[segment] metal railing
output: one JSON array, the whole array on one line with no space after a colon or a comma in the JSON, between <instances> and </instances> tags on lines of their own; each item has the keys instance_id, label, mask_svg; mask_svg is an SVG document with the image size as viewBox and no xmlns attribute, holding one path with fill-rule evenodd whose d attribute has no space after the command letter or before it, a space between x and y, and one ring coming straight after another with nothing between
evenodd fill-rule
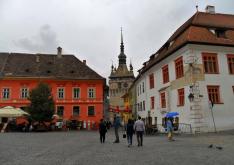
<instances>
[{"instance_id":1,"label":"metal railing","mask_svg":"<svg viewBox=\"0 0 234 165\"><path fill-rule=\"evenodd\" d=\"M163 126L165 125L159 124L158 123L156 127L156 125L154 126L146 126L146 135L153 135L159 133L167 133L167 131L165 127ZM177 130L175 126L175 131L173 132L180 134L192 134L192 129L191 124L181 123L179 123Z\"/></svg>"}]
</instances>

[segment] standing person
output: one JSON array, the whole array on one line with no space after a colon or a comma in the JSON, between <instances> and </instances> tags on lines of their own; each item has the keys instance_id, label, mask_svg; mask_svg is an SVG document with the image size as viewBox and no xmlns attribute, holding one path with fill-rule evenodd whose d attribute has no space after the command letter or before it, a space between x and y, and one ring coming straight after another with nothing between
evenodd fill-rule
<instances>
[{"instance_id":1,"label":"standing person","mask_svg":"<svg viewBox=\"0 0 234 165\"><path fill-rule=\"evenodd\" d=\"M134 126L135 132L136 130L137 138L138 146L143 146L143 134L145 131L145 126L143 121L142 121L140 116L139 116L137 121L135 122Z\"/></svg>"},{"instance_id":2,"label":"standing person","mask_svg":"<svg viewBox=\"0 0 234 165\"><path fill-rule=\"evenodd\" d=\"M115 131L115 135L116 139L115 139L114 143L119 143L120 141L119 142L119 137L118 130L121 125L120 121L120 117L115 115L114 118L113 126L114 126Z\"/></svg>"},{"instance_id":3,"label":"standing person","mask_svg":"<svg viewBox=\"0 0 234 165\"><path fill-rule=\"evenodd\" d=\"M174 141L173 136L173 118L167 118L167 124L166 122L167 126L168 138L169 141Z\"/></svg>"},{"instance_id":4,"label":"standing person","mask_svg":"<svg viewBox=\"0 0 234 165\"><path fill-rule=\"evenodd\" d=\"M101 119L99 125L100 140L101 143L105 143L105 135L107 131L107 128L105 123L103 119Z\"/></svg>"},{"instance_id":5,"label":"standing person","mask_svg":"<svg viewBox=\"0 0 234 165\"><path fill-rule=\"evenodd\" d=\"M128 142L128 146L129 148L132 144L132 139L134 132L134 125L133 120L129 119L126 127L127 137Z\"/></svg>"}]
</instances>

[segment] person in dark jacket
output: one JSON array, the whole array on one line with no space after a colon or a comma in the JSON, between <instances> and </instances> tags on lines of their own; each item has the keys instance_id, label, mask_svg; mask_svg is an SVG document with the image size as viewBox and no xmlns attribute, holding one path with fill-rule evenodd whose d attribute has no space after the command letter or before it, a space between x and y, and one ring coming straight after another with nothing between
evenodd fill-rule
<instances>
[{"instance_id":1,"label":"person in dark jacket","mask_svg":"<svg viewBox=\"0 0 234 165\"><path fill-rule=\"evenodd\" d=\"M105 137L107 130L107 128L105 122L104 123L103 119L101 119L99 125L100 140L101 143L105 143Z\"/></svg>"},{"instance_id":2,"label":"person in dark jacket","mask_svg":"<svg viewBox=\"0 0 234 165\"><path fill-rule=\"evenodd\" d=\"M119 136L118 132L119 128L121 125L120 121L120 117L116 115L114 117L113 127L114 125L115 135L116 139L115 139L114 143L119 143L120 141L119 140Z\"/></svg>"},{"instance_id":3,"label":"person in dark jacket","mask_svg":"<svg viewBox=\"0 0 234 165\"><path fill-rule=\"evenodd\" d=\"M128 143L128 147L130 147L132 144L132 139L134 132L134 125L133 120L129 119L127 125L126 126L126 130Z\"/></svg>"}]
</instances>

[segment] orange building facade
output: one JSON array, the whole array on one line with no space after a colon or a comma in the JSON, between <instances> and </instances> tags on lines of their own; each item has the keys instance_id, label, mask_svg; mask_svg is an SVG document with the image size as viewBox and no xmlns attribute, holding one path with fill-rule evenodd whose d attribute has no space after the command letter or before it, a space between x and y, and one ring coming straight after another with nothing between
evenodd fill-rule
<instances>
[{"instance_id":1,"label":"orange building facade","mask_svg":"<svg viewBox=\"0 0 234 165\"><path fill-rule=\"evenodd\" d=\"M28 70L24 68L19 68L25 74L14 73L14 67L7 68L7 64L6 63L10 63L11 60L15 61L16 56L21 56L17 54L13 55L9 55L4 59L9 61L4 64L3 68L5 68L2 72L0 76L0 107L9 106L19 107L23 109L30 104L28 98L30 90L34 88L41 82L47 83L51 88L52 95L55 103L55 112L61 119L66 120L76 119L84 122L87 126L99 122L102 117L103 119L104 109L104 95L103 90L105 86L105 79L100 76L86 65L86 63L80 61L74 56L69 58L73 58L73 64L63 64L70 67L57 68L53 69L52 67L48 68L44 71L42 71L44 68L39 69L40 71L39 77L35 76L36 72L28 73L34 68L30 68L33 64L30 65ZM63 66L60 64L70 60L64 60L69 57L63 56L64 59L57 62L56 66ZM40 63L46 60L42 61L43 57L41 54L41 59ZM74 60L78 60L77 64L74 64ZM41 74L45 71L46 75ZM33 59L36 56L31 55ZM0 53L0 58L3 57ZM75 69L78 67L79 71ZM57 70L60 70L59 74ZM53 75L51 72L55 72ZM39 62L37 60L36 64ZM80 76L81 72L83 74ZM54 56L54 58L58 58Z\"/></svg>"}]
</instances>

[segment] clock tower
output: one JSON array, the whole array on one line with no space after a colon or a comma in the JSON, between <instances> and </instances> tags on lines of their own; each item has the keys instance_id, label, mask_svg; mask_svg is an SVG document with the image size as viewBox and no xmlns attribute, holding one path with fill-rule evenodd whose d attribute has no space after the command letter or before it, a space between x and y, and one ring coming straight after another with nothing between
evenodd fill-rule
<instances>
[{"instance_id":1,"label":"clock tower","mask_svg":"<svg viewBox=\"0 0 234 165\"><path fill-rule=\"evenodd\" d=\"M118 66L117 68L112 65L111 68L111 73L109 77L109 90L110 102L109 100L110 106L110 115L109 117L112 122L114 113L123 113L124 109L125 111L127 107L124 106L124 100L122 97L128 90L131 85L135 79L133 71L133 67L130 61L129 70L126 64L126 58L127 58L124 52L124 45L123 40L122 27L121 30L121 36L120 53L118 57L119 61Z\"/></svg>"}]
</instances>

